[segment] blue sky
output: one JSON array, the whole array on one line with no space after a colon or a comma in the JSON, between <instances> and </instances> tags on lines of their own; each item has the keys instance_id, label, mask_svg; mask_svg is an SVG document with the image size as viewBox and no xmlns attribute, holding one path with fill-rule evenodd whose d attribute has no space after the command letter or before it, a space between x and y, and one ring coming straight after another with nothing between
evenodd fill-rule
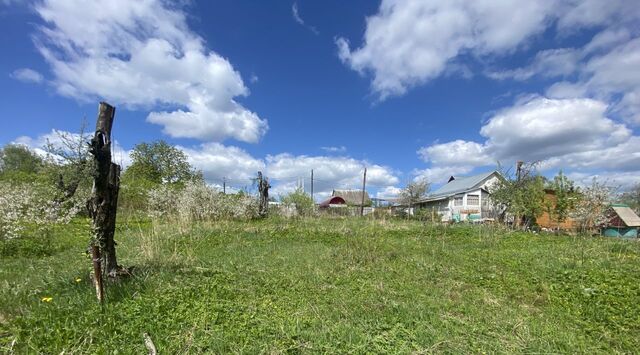
<instances>
[{"instance_id":1,"label":"blue sky","mask_svg":"<svg viewBox=\"0 0 640 355\"><path fill-rule=\"evenodd\" d=\"M226 177L234 187L245 187L258 169L272 178L276 194L292 188L303 178L307 189L310 170L314 169L319 199L335 188L357 188L365 165L373 194L392 195L412 179L425 177L437 185L451 175L466 175L495 168L497 160L508 167L516 160L539 161L541 172L549 176L561 169L583 184L595 176L625 187L637 182L640 175L640 13L634 1L583 1L553 0L524 3L517 1L322 1L194 1L174 3L152 0L143 2L111 1L101 6L92 1L29 1L1 0L0 5L0 41L4 55L0 57L0 88L2 92L0 144L19 142L37 149L46 139L55 140L54 130L76 132L83 116L92 124L100 99L117 106L114 134L121 163L127 164L127 151L139 142L164 139L180 147L213 185Z\"/></svg>"}]
</instances>

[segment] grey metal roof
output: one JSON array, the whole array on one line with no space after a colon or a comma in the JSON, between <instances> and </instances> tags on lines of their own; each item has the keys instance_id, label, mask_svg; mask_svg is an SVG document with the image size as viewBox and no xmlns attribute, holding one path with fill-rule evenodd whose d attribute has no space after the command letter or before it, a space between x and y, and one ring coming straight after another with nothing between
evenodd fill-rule
<instances>
[{"instance_id":1,"label":"grey metal roof","mask_svg":"<svg viewBox=\"0 0 640 355\"><path fill-rule=\"evenodd\" d=\"M465 192L473 189L479 187L479 185L492 175L495 174L500 174L496 171L492 171L480 174L466 177L455 177L455 179L442 186L427 197L428 200L435 199L441 197L451 196L456 194Z\"/></svg>"}]
</instances>

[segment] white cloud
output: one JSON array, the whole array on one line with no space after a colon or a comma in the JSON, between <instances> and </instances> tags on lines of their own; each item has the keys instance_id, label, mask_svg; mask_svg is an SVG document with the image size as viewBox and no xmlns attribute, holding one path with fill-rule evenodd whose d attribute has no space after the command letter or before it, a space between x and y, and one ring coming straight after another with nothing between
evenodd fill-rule
<instances>
[{"instance_id":1,"label":"white cloud","mask_svg":"<svg viewBox=\"0 0 640 355\"><path fill-rule=\"evenodd\" d=\"M634 34L628 28L608 28L596 34L591 41L581 48L565 48L545 50L539 52L529 66L510 70L494 71L487 72L488 76L495 79L506 79L527 80L534 76L550 78L562 77L565 81L556 82L546 89L546 94L551 98L577 98L590 97L610 103L610 110L629 122L635 124L640 124L640 75L635 68L640 67L640 38L633 38ZM638 36L638 29L634 35ZM577 78L570 80L572 76Z\"/></svg>"},{"instance_id":2,"label":"white cloud","mask_svg":"<svg viewBox=\"0 0 640 355\"><path fill-rule=\"evenodd\" d=\"M401 188L394 186L388 186L383 189L379 190L376 195L377 198L397 198L400 194L402 190Z\"/></svg>"},{"instance_id":3,"label":"white cloud","mask_svg":"<svg viewBox=\"0 0 640 355\"><path fill-rule=\"evenodd\" d=\"M192 148L177 146L187 155L189 163L197 169L201 170L206 180L210 183L222 184L224 178L229 181L229 185L242 186L250 184L250 180L256 176L257 172L265 169L265 163L260 159L255 158L245 151L237 147L231 146L225 146L219 143L206 143Z\"/></svg>"},{"instance_id":4,"label":"white cloud","mask_svg":"<svg viewBox=\"0 0 640 355\"><path fill-rule=\"evenodd\" d=\"M490 119L480 130L480 134L488 139L484 144L487 153L499 160L512 159L522 159L528 161L544 160L554 156L559 156L574 152L600 148L625 142L631 136L631 132L626 126L616 123L605 116L607 105L599 101L588 99L573 99L555 100L544 98L535 98L501 111Z\"/></svg>"},{"instance_id":5,"label":"white cloud","mask_svg":"<svg viewBox=\"0 0 640 355\"><path fill-rule=\"evenodd\" d=\"M574 172L567 174L567 177L575 181L577 185L585 187L591 185L594 178L599 182L604 183L608 186L616 188L620 191L628 190L640 182L640 170L625 172L610 172L592 173Z\"/></svg>"},{"instance_id":6,"label":"white cloud","mask_svg":"<svg viewBox=\"0 0 640 355\"><path fill-rule=\"evenodd\" d=\"M294 21L303 26L307 28L312 32L317 35L319 34L319 31L314 27L306 24L305 22L300 15L297 2L292 3L292 14Z\"/></svg>"},{"instance_id":7,"label":"white cloud","mask_svg":"<svg viewBox=\"0 0 640 355\"><path fill-rule=\"evenodd\" d=\"M606 116L607 106L604 102L591 99L551 99L540 97L533 97L500 111L490 118L480 130L480 134L487 139L483 142L473 142L460 140L444 143L437 143L419 150L425 160L432 164L429 168L414 172L417 176L424 176L433 181L441 181L452 175L469 173L476 167L492 165L492 161L510 164L517 160L532 162L539 161L543 170L562 168L571 172L591 173L601 171L626 173L640 166L640 137L633 135L631 130L623 124L617 123Z\"/></svg>"},{"instance_id":8,"label":"white cloud","mask_svg":"<svg viewBox=\"0 0 640 355\"><path fill-rule=\"evenodd\" d=\"M346 152L347 148L344 146L328 146L324 147L321 147L321 149L329 153L342 153Z\"/></svg>"},{"instance_id":9,"label":"white cloud","mask_svg":"<svg viewBox=\"0 0 640 355\"><path fill-rule=\"evenodd\" d=\"M640 13L637 9L637 1L631 0L604 1L600 0L547 0L537 1L489 0L470 1L456 0L448 1L426 0L383 0L377 14L367 18L362 46L351 49L347 39L339 37L336 42L340 59L351 68L363 74L371 73L373 77L371 85L372 89L381 99L404 94L408 89L455 71L461 60L477 59L481 66L491 65L494 61L529 45L532 39L552 28L560 38L586 29L604 27L603 34L589 47L590 51L624 40L626 29L637 27ZM541 51L529 67L513 70L494 69L486 72L490 77L501 79L512 77L522 81L540 73L549 77L570 75L577 70L582 53L573 49L560 48Z\"/></svg>"},{"instance_id":10,"label":"white cloud","mask_svg":"<svg viewBox=\"0 0 640 355\"><path fill-rule=\"evenodd\" d=\"M42 75L38 72L32 69L28 68L22 68L16 70L12 72L10 76L15 79L27 83L37 83L35 84L41 83L44 79Z\"/></svg>"},{"instance_id":11,"label":"white cloud","mask_svg":"<svg viewBox=\"0 0 640 355\"><path fill-rule=\"evenodd\" d=\"M578 50L571 48L554 49L544 50L537 53L531 64L527 67L510 70L496 71L490 71L486 73L490 78L501 80L506 79L525 80L529 79L535 75L541 75L547 77L554 77L569 76L577 71L582 54Z\"/></svg>"},{"instance_id":12,"label":"white cloud","mask_svg":"<svg viewBox=\"0 0 640 355\"><path fill-rule=\"evenodd\" d=\"M530 37L544 30L555 10L555 1L496 1L492 0L476 1L383 0L378 13L368 19L363 45L359 48L350 50L348 41L342 37L337 39L338 53L341 59L353 69L363 73L369 71L373 73L372 89L383 99L393 95L402 95L410 88L442 75L450 64L456 64L456 57L467 53L477 56L507 53L514 50Z\"/></svg>"},{"instance_id":13,"label":"white cloud","mask_svg":"<svg viewBox=\"0 0 640 355\"><path fill-rule=\"evenodd\" d=\"M421 148L418 153L425 162L430 162L436 165L455 165L470 166L486 165L492 162L490 157L486 154L484 146L478 143L460 140L453 141L441 144L436 144L426 147Z\"/></svg>"},{"instance_id":14,"label":"white cloud","mask_svg":"<svg viewBox=\"0 0 640 355\"><path fill-rule=\"evenodd\" d=\"M267 122L237 102L234 98L249 95L241 77L228 60L207 48L203 39L189 29L184 12L159 0L139 1L117 0L107 2L93 1L80 1L46 0L36 6L36 11L46 23L35 37L36 46L51 67L54 76L53 84L59 94L82 100L106 99L113 104L134 107L163 107L166 111L149 113L148 122L164 125L164 132L174 137L185 137L219 141L229 137L248 142L257 142L268 129Z\"/></svg>"},{"instance_id":15,"label":"white cloud","mask_svg":"<svg viewBox=\"0 0 640 355\"><path fill-rule=\"evenodd\" d=\"M421 179L425 179L431 183L436 184L446 183L449 177L452 176L465 175L470 173L476 166L464 165L453 165L435 166L424 169L417 169L413 171L413 175L415 176L415 180Z\"/></svg>"},{"instance_id":16,"label":"white cloud","mask_svg":"<svg viewBox=\"0 0 640 355\"><path fill-rule=\"evenodd\" d=\"M303 179L307 188L310 178L310 171L314 169L314 192L328 192L334 189L361 189L364 168L367 167L367 182L368 190L388 187L397 184L399 181L395 174L390 168L347 157L313 156L297 156L284 153L276 155L268 155L266 159L268 176L276 180L294 182Z\"/></svg>"}]
</instances>

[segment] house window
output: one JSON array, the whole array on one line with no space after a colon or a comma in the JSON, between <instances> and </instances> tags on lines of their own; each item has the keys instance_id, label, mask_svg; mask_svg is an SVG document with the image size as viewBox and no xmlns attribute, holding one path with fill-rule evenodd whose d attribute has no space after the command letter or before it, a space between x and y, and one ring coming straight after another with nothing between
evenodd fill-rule
<instances>
[{"instance_id":1,"label":"house window","mask_svg":"<svg viewBox=\"0 0 640 355\"><path fill-rule=\"evenodd\" d=\"M473 206L477 206L480 204L479 195L467 195L467 205Z\"/></svg>"},{"instance_id":2,"label":"house window","mask_svg":"<svg viewBox=\"0 0 640 355\"><path fill-rule=\"evenodd\" d=\"M461 196L458 196L454 197L454 206L463 206L463 197Z\"/></svg>"}]
</instances>

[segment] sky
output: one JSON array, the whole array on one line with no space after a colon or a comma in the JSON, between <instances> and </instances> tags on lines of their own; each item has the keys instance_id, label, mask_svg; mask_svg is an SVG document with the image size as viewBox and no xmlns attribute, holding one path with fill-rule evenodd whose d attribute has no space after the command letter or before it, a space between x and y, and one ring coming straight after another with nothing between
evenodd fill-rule
<instances>
[{"instance_id":1,"label":"sky","mask_svg":"<svg viewBox=\"0 0 640 355\"><path fill-rule=\"evenodd\" d=\"M252 179L260 169L271 181L276 196L302 185L308 192L313 168L315 199L327 197L333 189L361 188L364 167L370 194L380 197L392 197L411 180L427 178L435 189L451 176L463 176L513 166L516 161L537 162L541 173L551 177L560 170L580 184L588 184L594 177L625 189L640 181L640 8L635 0L545 0L524 2L504 0L450 1L425 0L339 1L255 1L67 0L0 0L0 120L0 144L19 143L37 150L60 135L77 133L84 119L92 127L100 100L117 107L113 131L116 162L130 164L128 153L137 143L164 139L185 152L191 164L202 171L209 184L252 189Z\"/></svg>"}]
</instances>

